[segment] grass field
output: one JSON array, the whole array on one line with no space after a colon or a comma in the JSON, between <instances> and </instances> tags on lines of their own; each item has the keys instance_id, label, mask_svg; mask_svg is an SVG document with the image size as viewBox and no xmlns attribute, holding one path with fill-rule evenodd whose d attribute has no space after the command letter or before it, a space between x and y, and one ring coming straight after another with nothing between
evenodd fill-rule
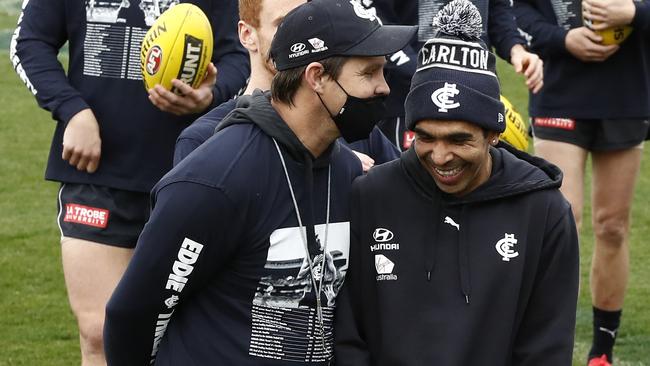
<instances>
[{"instance_id":1,"label":"grass field","mask_svg":"<svg viewBox=\"0 0 650 366\"><path fill-rule=\"evenodd\" d=\"M59 234L55 221L57 184L43 181L43 173L54 124L49 115L38 108L33 98L15 75L10 65L7 51L3 49L0 53L0 169L0 257L0 365L79 365L78 338L74 320L69 310L62 276L58 240ZM616 348L616 366L650 366L650 312L647 307L650 302L650 239L650 151L646 149L634 203L631 254L631 275L623 322ZM580 295L574 365L584 365L584 357L589 346L591 327L591 312L588 284L589 263L593 244L590 217L585 217L581 238L581 257L582 289ZM525 112L527 96L520 79L502 67L501 74L504 92L521 112ZM0 37L3 30L16 23L12 15L4 14L0 6Z\"/></svg>"}]
</instances>

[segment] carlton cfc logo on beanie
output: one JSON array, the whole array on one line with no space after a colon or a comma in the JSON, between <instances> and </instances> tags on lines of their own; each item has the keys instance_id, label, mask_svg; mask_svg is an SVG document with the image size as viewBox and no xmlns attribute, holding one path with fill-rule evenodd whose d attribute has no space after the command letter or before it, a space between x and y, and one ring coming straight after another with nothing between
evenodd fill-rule
<instances>
[{"instance_id":1,"label":"carlton cfc logo on beanie","mask_svg":"<svg viewBox=\"0 0 650 366\"><path fill-rule=\"evenodd\" d=\"M459 120L476 124L488 130L503 132L505 128L504 107L500 100L500 89L495 70L496 59L481 40L482 24L481 16L477 8L467 0L454 0L441 9L434 19L433 25L436 30L434 38L428 40L419 52L417 69L412 79L410 91L405 102L407 128L412 130L417 122L423 120Z\"/></svg>"}]
</instances>

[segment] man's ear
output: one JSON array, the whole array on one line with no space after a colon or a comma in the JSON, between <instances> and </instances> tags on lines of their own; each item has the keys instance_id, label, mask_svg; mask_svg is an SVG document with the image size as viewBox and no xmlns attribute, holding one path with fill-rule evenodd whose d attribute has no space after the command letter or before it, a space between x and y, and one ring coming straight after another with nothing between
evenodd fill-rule
<instances>
[{"instance_id":1,"label":"man's ear","mask_svg":"<svg viewBox=\"0 0 650 366\"><path fill-rule=\"evenodd\" d=\"M489 131L487 136L489 144L493 146L495 146L498 144L499 140L500 133L495 131Z\"/></svg>"},{"instance_id":2,"label":"man's ear","mask_svg":"<svg viewBox=\"0 0 650 366\"><path fill-rule=\"evenodd\" d=\"M325 85L324 87L325 82L329 79L329 75L326 74L322 64L318 62L313 62L306 66L304 75L304 79L307 84L313 90L318 93L323 93Z\"/></svg>"},{"instance_id":3,"label":"man's ear","mask_svg":"<svg viewBox=\"0 0 650 366\"><path fill-rule=\"evenodd\" d=\"M259 46L259 40L255 28L243 21L241 19L238 23L238 32L240 43L250 52L258 52Z\"/></svg>"}]
</instances>

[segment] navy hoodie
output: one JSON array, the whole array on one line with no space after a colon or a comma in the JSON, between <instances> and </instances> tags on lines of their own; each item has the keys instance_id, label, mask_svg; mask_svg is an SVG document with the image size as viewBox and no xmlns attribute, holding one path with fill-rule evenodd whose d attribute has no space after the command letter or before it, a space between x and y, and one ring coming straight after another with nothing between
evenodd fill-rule
<instances>
[{"instance_id":1,"label":"navy hoodie","mask_svg":"<svg viewBox=\"0 0 650 366\"><path fill-rule=\"evenodd\" d=\"M155 365L294 365L298 363L325 365L333 354L332 322L336 297L346 274L349 245L348 195L352 180L361 173L361 165L350 150L335 142L316 160L275 111L266 95L256 93L252 96L240 97L240 106L226 119L217 133L174 168L156 185L152 194L153 212L139 239L133 258L107 306L104 335L106 355L109 365L144 365L155 358ZM322 279L323 327L319 320L312 278ZM299 230L298 218L283 166L274 139L281 151L295 196L304 230ZM309 274L305 244L314 265L314 277Z\"/></svg>"},{"instance_id":2,"label":"navy hoodie","mask_svg":"<svg viewBox=\"0 0 650 366\"><path fill-rule=\"evenodd\" d=\"M546 365L571 366L578 286L578 240L571 208L560 192L561 171L543 160L505 148L491 148L493 170L489 180L461 199L441 192L428 172L422 167L413 148L402 154L401 159L378 167L354 182L352 196L350 269L339 300L336 322L336 366L430 365L447 366L469 365L502 366Z\"/></svg>"},{"instance_id":3,"label":"navy hoodie","mask_svg":"<svg viewBox=\"0 0 650 366\"><path fill-rule=\"evenodd\" d=\"M538 94L530 94L529 113L532 117L599 119L647 118L650 114L650 1L646 0L635 2L636 12L632 24L634 29L630 37L623 42L619 50L603 62L582 62L569 53L565 46L566 35L570 29L582 26L581 7L581 0L514 0L514 7L519 26L526 32L533 51L538 52L544 61L544 86Z\"/></svg>"},{"instance_id":4,"label":"navy hoodie","mask_svg":"<svg viewBox=\"0 0 650 366\"><path fill-rule=\"evenodd\" d=\"M140 69L140 44L146 32L155 20L157 0L108 0L104 1L74 0L28 0L23 2L23 11L12 40L10 56L14 67L41 107L49 111L57 122L51 147L46 173L46 179L64 182L95 184L132 191L149 192L155 183L171 168L175 138L199 115L177 116L160 111L148 99L148 95L143 85ZM214 91L213 105L217 105L234 95L244 84L249 72L247 54L239 42L237 32L238 6L236 0L193 0L207 15L211 21L214 37L213 59L219 74ZM99 123L102 147L98 170L92 174L79 171L61 158L63 135L68 122L75 114L88 107L92 110ZM67 76L57 58L57 52L67 41L69 45L69 64ZM160 11L179 1L170 0Z\"/></svg>"}]
</instances>

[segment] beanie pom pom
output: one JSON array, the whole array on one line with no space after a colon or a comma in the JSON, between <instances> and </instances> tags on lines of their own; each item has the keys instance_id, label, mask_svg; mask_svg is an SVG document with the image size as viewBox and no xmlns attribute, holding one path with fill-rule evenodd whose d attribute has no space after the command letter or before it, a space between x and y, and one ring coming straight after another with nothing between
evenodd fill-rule
<instances>
[{"instance_id":1,"label":"beanie pom pom","mask_svg":"<svg viewBox=\"0 0 650 366\"><path fill-rule=\"evenodd\" d=\"M482 19L479 10L469 0L453 0L442 8L433 19L433 26L443 33L461 38L480 38L482 31Z\"/></svg>"}]
</instances>

